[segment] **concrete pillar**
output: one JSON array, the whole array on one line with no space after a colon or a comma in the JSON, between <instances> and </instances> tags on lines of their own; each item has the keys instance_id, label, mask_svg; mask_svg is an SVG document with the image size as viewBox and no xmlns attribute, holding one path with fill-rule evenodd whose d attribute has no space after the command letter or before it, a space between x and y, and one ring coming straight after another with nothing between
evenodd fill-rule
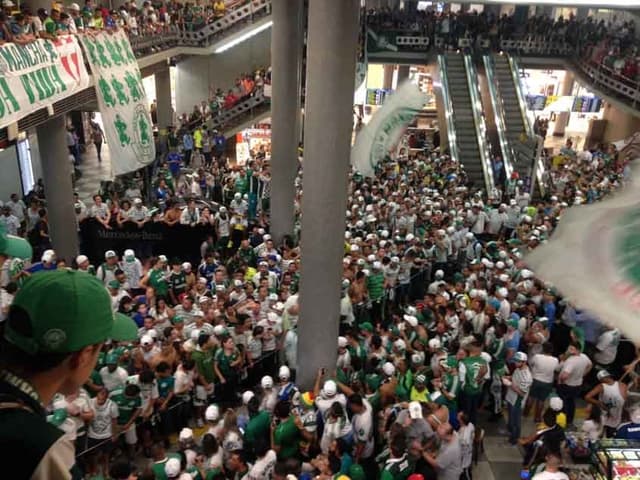
<instances>
[{"instance_id":1,"label":"concrete pillar","mask_svg":"<svg viewBox=\"0 0 640 480\"><path fill-rule=\"evenodd\" d=\"M42 173L46 195L50 235L53 247L57 254L58 258L63 258L69 263L78 253L78 244L77 225L74 208L72 176L72 167L66 141L66 121L65 116L58 116L37 127L38 146L41 153Z\"/></svg>"},{"instance_id":2,"label":"concrete pillar","mask_svg":"<svg viewBox=\"0 0 640 480\"><path fill-rule=\"evenodd\" d=\"M556 114L556 120L554 125L553 136L564 136L566 127L569 121L570 116L570 112L560 112ZM570 95L573 89L574 83L574 74L570 70L566 70L564 79L558 93L559 96L565 96Z\"/></svg>"},{"instance_id":3,"label":"concrete pillar","mask_svg":"<svg viewBox=\"0 0 640 480\"><path fill-rule=\"evenodd\" d=\"M393 77L395 66L393 65L383 65L383 83L382 88L386 90L391 90L393 87Z\"/></svg>"},{"instance_id":4,"label":"concrete pillar","mask_svg":"<svg viewBox=\"0 0 640 480\"><path fill-rule=\"evenodd\" d=\"M270 212L271 232L275 241L279 243L284 235L293 234L294 226L294 210L295 188L294 182L297 169L297 150L299 139L300 117L301 49L297 47L303 44L302 21L303 6L301 0L273 0L272 7L273 28L271 40L272 74L271 125L272 129L271 147L272 151L271 161L272 175Z\"/></svg>"},{"instance_id":5,"label":"concrete pillar","mask_svg":"<svg viewBox=\"0 0 640 480\"><path fill-rule=\"evenodd\" d=\"M298 356L299 362L298 383L304 390L312 387L318 368L325 367L332 372L336 364L341 290L342 260L344 248L345 213L347 202L347 177L350 167L349 161L353 120L352 111L359 9L359 0L309 0L308 32L304 178L302 205L302 263L300 296L301 308L298 332Z\"/></svg>"},{"instance_id":6,"label":"concrete pillar","mask_svg":"<svg viewBox=\"0 0 640 480\"><path fill-rule=\"evenodd\" d=\"M164 129L173 124L173 110L171 102L171 96L170 73L169 68L155 72L156 101L157 105L157 119L158 129Z\"/></svg>"},{"instance_id":7,"label":"concrete pillar","mask_svg":"<svg viewBox=\"0 0 640 480\"><path fill-rule=\"evenodd\" d=\"M398 85L402 83L405 80L409 78L410 70L410 66L408 65L399 65L398 68L397 83Z\"/></svg>"}]
</instances>

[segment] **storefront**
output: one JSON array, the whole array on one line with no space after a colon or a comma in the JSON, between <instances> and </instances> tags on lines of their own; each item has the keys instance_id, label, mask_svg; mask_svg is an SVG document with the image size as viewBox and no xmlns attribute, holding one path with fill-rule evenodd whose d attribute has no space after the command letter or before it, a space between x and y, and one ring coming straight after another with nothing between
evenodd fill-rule
<instances>
[{"instance_id":1,"label":"storefront","mask_svg":"<svg viewBox=\"0 0 640 480\"><path fill-rule=\"evenodd\" d=\"M576 147L580 149L588 132L591 121L602 119L603 113L604 101L579 82L571 78L572 74L564 70L551 70L525 69L521 80L529 114L530 122L541 121L546 125L542 133L547 132L547 137L551 137L556 129L556 123L561 113L566 125L561 136L572 138Z\"/></svg>"},{"instance_id":2,"label":"storefront","mask_svg":"<svg viewBox=\"0 0 640 480\"><path fill-rule=\"evenodd\" d=\"M267 119L260 124L255 125L251 128L243 130L235 135L235 149L236 161L238 165L246 165L250 158L259 152L263 152L268 159L271 154L271 128L270 119Z\"/></svg>"}]
</instances>

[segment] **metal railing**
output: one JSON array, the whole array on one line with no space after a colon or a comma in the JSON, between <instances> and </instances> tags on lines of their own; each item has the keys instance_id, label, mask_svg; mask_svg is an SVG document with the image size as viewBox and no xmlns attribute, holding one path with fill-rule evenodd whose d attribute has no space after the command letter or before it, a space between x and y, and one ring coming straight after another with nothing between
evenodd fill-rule
<instances>
[{"instance_id":1,"label":"metal railing","mask_svg":"<svg viewBox=\"0 0 640 480\"><path fill-rule=\"evenodd\" d=\"M489 55L484 55L483 58L488 88L493 108L497 132L502 153L505 172L507 178L510 178L513 170L513 162L514 154L510 144L506 136L505 109L503 99L498 93L496 88L497 82L495 78L493 64L493 58Z\"/></svg>"},{"instance_id":2,"label":"metal railing","mask_svg":"<svg viewBox=\"0 0 640 480\"><path fill-rule=\"evenodd\" d=\"M465 53L464 61L468 87L471 99L474 123L484 176L486 191L491 192L496 184L493 175L493 168L487 138L487 132L486 123L483 114L482 105L478 88L478 79L474 64L471 55Z\"/></svg>"},{"instance_id":3,"label":"metal railing","mask_svg":"<svg viewBox=\"0 0 640 480\"><path fill-rule=\"evenodd\" d=\"M529 137L533 137L534 133L532 125L527 114L527 107L519 75L519 68L516 59L509 54L508 59L510 70L516 93L517 100L526 134Z\"/></svg>"},{"instance_id":4,"label":"metal railing","mask_svg":"<svg viewBox=\"0 0 640 480\"><path fill-rule=\"evenodd\" d=\"M260 113L268 109L270 104L270 99L264 95L264 91L255 92L255 95L242 100L228 110L221 110L210 117L207 123L210 128L220 130L232 127L238 123L238 118L242 121L251 119L258 108Z\"/></svg>"},{"instance_id":5,"label":"metal railing","mask_svg":"<svg viewBox=\"0 0 640 480\"><path fill-rule=\"evenodd\" d=\"M453 160L457 162L460 162L456 138L455 126L453 118L453 105L450 95L445 55L438 55L438 62L441 78L441 88L445 110L445 115L450 155Z\"/></svg>"},{"instance_id":6,"label":"metal railing","mask_svg":"<svg viewBox=\"0 0 640 480\"><path fill-rule=\"evenodd\" d=\"M204 44L209 44L214 40L240 25L244 25L248 22L253 22L271 13L271 0L251 0L246 4L236 8L219 19L194 31L183 30L180 35L180 43L185 46L201 46Z\"/></svg>"}]
</instances>

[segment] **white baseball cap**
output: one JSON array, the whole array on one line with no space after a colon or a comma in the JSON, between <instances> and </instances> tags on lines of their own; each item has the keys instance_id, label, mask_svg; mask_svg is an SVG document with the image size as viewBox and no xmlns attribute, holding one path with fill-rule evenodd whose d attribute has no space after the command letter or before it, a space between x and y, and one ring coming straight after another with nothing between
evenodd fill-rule
<instances>
[{"instance_id":1,"label":"white baseball cap","mask_svg":"<svg viewBox=\"0 0 640 480\"><path fill-rule=\"evenodd\" d=\"M408 407L409 414L411 419L416 419L423 418L422 409L422 407L420 403L416 401L413 401L409 403L409 409Z\"/></svg>"},{"instance_id":2,"label":"white baseball cap","mask_svg":"<svg viewBox=\"0 0 640 480\"><path fill-rule=\"evenodd\" d=\"M418 324L418 320L415 316L407 314L406 313L403 317L404 320L412 327L416 327Z\"/></svg>"},{"instance_id":3,"label":"white baseball cap","mask_svg":"<svg viewBox=\"0 0 640 480\"><path fill-rule=\"evenodd\" d=\"M393 345L396 349L401 350L406 350L406 344L404 340L402 339L397 339L394 343Z\"/></svg>"},{"instance_id":4,"label":"white baseball cap","mask_svg":"<svg viewBox=\"0 0 640 480\"><path fill-rule=\"evenodd\" d=\"M440 279L444 277L444 273L443 270L437 270L435 273L435 277Z\"/></svg>"},{"instance_id":5,"label":"white baseball cap","mask_svg":"<svg viewBox=\"0 0 640 480\"><path fill-rule=\"evenodd\" d=\"M79 265L83 264L84 262L88 261L88 257L84 255L80 255L76 257L76 264Z\"/></svg>"},{"instance_id":6,"label":"white baseball cap","mask_svg":"<svg viewBox=\"0 0 640 480\"><path fill-rule=\"evenodd\" d=\"M339 348L343 348L347 346L348 345L348 341L346 337L340 336L338 338L338 346Z\"/></svg>"},{"instance_id":7,"label":"white baseball cap","mask_svg":"<svg viewBox=\"0 0 640 480\"><path fill-rule=\"evenodd\" d=\"M140 341L141 345L146 346L153 344L153 339L151 336L147 335L143 335Z\"/></svg>"},{"instance_id":8,"label":"white baseball cap","mask_svg":"<svg viewBox=\"0 0 640 480\"><path fill-rule=\"evenodd\" d=\"M109 250L105 252L105 259L114 258L112 257L117 257L117 256L116 252L112 250Z\"/></svg>"},{"instance_id":9,"label":"white baseball cap","mask_svg":"<svg viewBox=\"0 0 640 480\"><path fill-rule=\"evenodd\" d=\"M384 374L388 376L390 376L394 375L395 371L395 367L391 362L387 362L383 364L382 369Z\"/></svg>"},{"instance_id":10,"label":"white baseball cap","mask_svg":"<svg viewBox=\"0 0 640 480\"><path fill-rule=\"evenodd\" d=\"M323 392L325 396L329 397L333 397L337 392L337 384L332 380L326 380L323 386Z\"/></svg>"},{"instance_id":11,"label":"white baseball cap","mask_svg":"<svg viewBox=\"0 0 640 480\"><path fill-rule=\"evenodd\" d=\"M179 441L193 439L193 430L185 427L180 431L179 436Z\"/></svg>"},{"instance_id":12,"label":"white baseball cap","mask_svg":"<svg viewBox=\"0 0 640 480\"><path fill-rule=\"evenodd\" d=\"M436 349L440 348L441 344L440 340L436 338L433 338L428 341L428 347L432 349Z\"/></svg>"},{"instance_id":13,"label":"white baseball cap","mask_svg":"<svg viewBox=\"0 0 640 480\"><path fill-rule=\"evenodd\" d=\"M133 259L135 258L135 254L134 250L130 249L128 249L124 251L124 255L125 259Z\"/></svg>"},{"instance_id":14,"label":"white baseball cap","mask_svg":"<svg viewBox=\"0 0 640 480\"><path fill-rule=\"evenodd\" d=\"M527 354L523 352L519 351L514 354L513 358L515 362L527 362L528 358Z\"/></svg>"},{"instance_id":15,"label":"white baseball cap","mask_svg":"<svg viewBox=\"0 0 640 480\"><path fill-rule=\"evenodd\" d=\"M249 390L247 391L245 391L242 395L242 401L243 405L247 405L251 399L255 396L255 393L253 391Z\"/></svg>"},{"instance_id":16,"label":"white baseball cap","mask_svg":"<svg viewBox=\"0 0 640 480\"><path fill-rule=\"evenodd\" d=\"M205 412L205 419L208 421L217 421L220 417L220 413L219 408L217 405L213 404L208 406Z\"/></svg>"},{"instance_id":17,"label":"white baseball cap","mask_svg":"<svg viewBox=\"0 0 640 480\"><path fill-rule=\"evenodd\" d=\"M50 262L54 259L55 255L55 251L50 249L43 251L43 253L41 259L42 262Z\"/></svg>"},{"instance_id":18,"label":"white baseball cap","mask_svg":"<svg viewBox=\"0 0 640 480\"><path fill-rule=\"evenodd\" d=\"M185 271L190 271L192 267L190 262L184 262L182 265L182 269ZM205 281L206 283L206 278Z\"/></svg>"},{"instance_id":19,"label":"white baseball cap","mask_svg":"<svg viewBox=\"0 0 640 480\"><path fill-rule=\"evenodd\" d=\"M166 463L164 469L166 474L168 478L176 478L180 474L181 470L181 465L180 461L176 458L170 458Z\"/></svg>"},{"instance_id":20,"label":"white baseball cap","mask_svg":"<svg viewBox=\"0 0 640 480\"><path fill-rule=\"evenodd\" d=\"M72 11L80 11L80 7L77 3L73 3L69 5L68 9Z\"/></svg>"},{"instance_id":21,"label":"white baseball cap","mask_svg":"<svg viewBox=\"0 0 640 480\"><path fill-rule=\"evenodd\" d=\"M554 396L549 399L549 406L552 410L557 411L561 411L563 408L563 401L560 397L556 396Z\"/></svg>"},{"instance_id":22,"label":"white baseball cap","mask_svg":"<svg viewBox=\"0 0 640 480\"><path fill-rule=\"evenodd\" d=\"M289 367L285 365L282 365L279 369L278 374L278 378L282 380L284 379L288 380L289 379L291 374L290 371Z\"/></svg>"},{"instance_id":23,"label":"white baseball cap","mask_svg":"<svg viewBox=\"0 0 640 480\"><path fill-rule=\"evenodd\" d=\"M267 375L267 376L262 377L261 382L261 387L264 389L269 389L273 387L273 381L272 377Z\"/></svg>"}]
</instances>

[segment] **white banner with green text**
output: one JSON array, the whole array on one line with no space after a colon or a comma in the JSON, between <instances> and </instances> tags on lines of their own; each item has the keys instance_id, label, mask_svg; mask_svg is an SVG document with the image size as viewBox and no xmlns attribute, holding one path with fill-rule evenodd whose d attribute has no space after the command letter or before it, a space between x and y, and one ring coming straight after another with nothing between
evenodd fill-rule
<instances>
[{"instance_id":1,"label":"white banner with green text","mask_svg":"<svg viewBox=\"0 0 640 480\"><path fill-rule=\"evenodd\" d=\"M138 64L126 33L122 30L115 32L100 32L93 35L84 35L81 40L93 74L98 101L110 154L113 175L117 176L137 170L151 163L155 157L155 149L149 105L147 101Z\"/></svg>"},{"instance_id":2,"label":"white banner with green text","mask_svg":"<svg viewBox=\"0 0 640 480\"><path fill-rule=\"evenodd\" d=\"M4 128L29 114L82 90L89 86L90 80L83 58L82 51L76 36L62 36L53 41L40 39L24 45L9 43L0 45L0 128Z\"/></svg>"}]
</instances>

